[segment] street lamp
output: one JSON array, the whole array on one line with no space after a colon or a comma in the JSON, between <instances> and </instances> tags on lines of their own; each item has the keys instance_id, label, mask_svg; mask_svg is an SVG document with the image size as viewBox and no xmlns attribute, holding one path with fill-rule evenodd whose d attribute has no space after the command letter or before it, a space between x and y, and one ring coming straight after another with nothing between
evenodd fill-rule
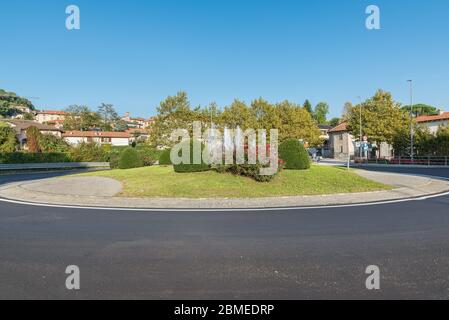
<instances>
[{"instance_id":1,"label":"street lamp","mask_svg":"<svg viewBox=\"0 0 449 320\"><path fill-rule=\"evenodd\" d=\"M413 80L407 80L408 83L409 81L410 87L410 149L411 147L410 154L412 163L413 163L414 157L414 139L413 120Z\"/></svg>"},{"instance_id":2,"label":"street lamp","mask_svg":"<svg viewBox=\"0 0 449 320\"><path fill-rule=\"evenodd\" d=\"M363 137L362 130L362 100L360 96L358 96L360 109L360 137L359 144L360 142L359 151L360 158L362 158L362 141Z\"/></svg>"}]
</instances>

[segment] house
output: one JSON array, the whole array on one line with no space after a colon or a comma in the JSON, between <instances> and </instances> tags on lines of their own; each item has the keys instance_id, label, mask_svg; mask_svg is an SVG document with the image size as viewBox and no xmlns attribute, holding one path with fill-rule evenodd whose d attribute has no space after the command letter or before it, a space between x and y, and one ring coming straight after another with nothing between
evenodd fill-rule
<instances>
[{"instance_id":1,"label":"house","mask_svg":"<svg viewBox=\"0 0 449 320\"><path fill-rule=\"evenodd\" d=\"M141 142L145 141L149 138L149 134L148 130L142 129L132 128L125 131L130 134L131 138L131 142Z\"/></svg>"},{"instance_id":2,"label":"house","mask_svg":"<svg viewBox=\"0 0 449 320\"><path fill-rule=\"evenodd\" d=\"M353 157L355 154L355 141L353 136L349 133L346 122L344 122L331 129L327 131L329 138L328 147L330 151L330 155L332 158L345 160L349 157Z\"/></svg>"},{"instance_id":3,"label":"house","mask_svg":"<svg viewBox=\"0 0 449 320\"><path fill-rule=\"evenodd\" d=\"M139 117L131 117L129 112L127 112L124 117L120 118L124 121L125 121L129 128L136 129L145 129L149 127L154 123L155 119L151 118L147 119Z\"/></svg>"},{"instance_id":4,"label":"house","mask_svg":"<svg viewBox=\"0 0 449 320\"><path fill-rule=\"evenodd\" d=\"M26 120L12 119L8 119L2 121L6 123L16 131L16 135L21 147L21 149L26 147L27 138L26 135L26 130L30 127L35 127L43 134L51 134L61 138L63 131L53 126L48 125L39 123L35 121Z\"/></svg>"},{"instance_id":5,"label":"house","mask_svg":"<svg viewBox=\"0 0 449 320\"><path fill-rule=\"evenodd\" d=\"M425 127L427 127L432 134L436 134L440 126L448 126L449 124L449 112L441 112L437 115L429 116L420 116L415 119L417 123Z\"/></svg>"},{"instance_id":6,"label":"house","mask_svg":"<svg viewBox=\"0 0 449 320\"><path fill-rule=\"evenodd\" d=\"M131 141L132 135L127 132L112 132L90 131L66 131L62 136L69 144L73 145L77 145L83 142L89 143L93 142L101 145L124 146L129 146Z\"/></svg>"},{"instance_id":7,"label":"house","mask_svg":"<svg viewBox=\"0 0 449 320\"><path fill-rule=\"evenodd\" d=\"M36 121L43 124L45 123L48 124L60 124L64 121L67 114L66 112L57 110L44 110L40 111L36 111L35 114Z\"/></svg>"},{"instance_id":8,"label":"house","mask_svg":"<svg viewBox=\"0 0 449 320\"><path fill-rule=\"evenodd\" d=\"M365 157L368 156L369 158L377 156L379 158L391 158L393 155L393 149L391 145L385 142L379 143L371 140L370 148L377 150L377 155L365 154L365 155L360 152L360 148L359 139L357 139L348 131L348 122L344 122L334 127L328 131L329 137L329 144L330 152L333 158L338 159L342 159L346 160L348 157L361 156Z\"/></svg>"}]
</instances>

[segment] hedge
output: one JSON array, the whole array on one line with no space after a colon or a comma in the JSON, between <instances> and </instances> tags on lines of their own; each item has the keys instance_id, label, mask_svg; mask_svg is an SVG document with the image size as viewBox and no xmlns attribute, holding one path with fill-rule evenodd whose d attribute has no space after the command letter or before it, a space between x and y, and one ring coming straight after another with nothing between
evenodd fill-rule
<instances>
[{"instance_id":1,"label":"hedge","mask_svg":"<svg viewBox=\"0 0 449 320\"><path fill-rule=\"evenodd\" d=\"M170 154L171 154L171 149L167 149L163 151L162 152L159 157L159 165L166 166L172 165Z\"/></svg>"},{"instance_id":2,"label":"hedge","mask_svg":"<svg viewBox=\"0 0 449 320\"><path fill-rule=\"evenodd\" d=\"M118 167L121 169L128 169L141 167L144 165L141 157L139 153L133 148L130 147L123 151L123 152L120 157Z\"/></svg>"},{"instance_id":3,"label":"hedge","mask_svg":"<svg viewBox=\"0 0 449 320\"><path fill-rule=\"evenodd\" d=\"M190 163L186 164L182 163L177 165L174 165L174 168L175 172L181 173L192 172L198 172L209 171L211 168L211 166L205 163L202 158L202 153L205 147L205 146L202 142L201 145L201 164L194 164L193 154L194 152L194 141L191 139L188 141L183 142L183 144L190 144ZM179 156L181 156L182 151L180 151Z\"/></svg>"},{"instance_id":4,"label":"hedge","mask_svg":"<svg viewBox=\"0 0 449 320\"><path fill-rule=\"evenodd\" d=\"M308 153L302 143L297 140L293 139L289 139L282 143L279 147L279 155L285 164L283 168L293 170L305 170L310 168L311 164L310 158Z\"/></svg>"},{"instance_id":5,"label":"hedge","mask_svg":"<svg viewBox=\"0 0 449 320\"><path fill-rule=\"evenodd\" d=\"M67 153L33 153L17 152L12 153L0 153L0 164L13 164L34 163L61 163L72 162L71 156Z\"/></svg>"}]
</instances>

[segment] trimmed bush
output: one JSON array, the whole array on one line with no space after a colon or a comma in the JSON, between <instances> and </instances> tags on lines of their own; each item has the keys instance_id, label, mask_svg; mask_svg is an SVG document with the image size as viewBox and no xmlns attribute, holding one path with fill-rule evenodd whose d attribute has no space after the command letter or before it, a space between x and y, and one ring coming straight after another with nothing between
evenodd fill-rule
<instances>
[{"instance_id":1,"label":"trimmed bush","mask_svg":"<svg viewBox=\"0 0 449 320\"><path fill-rule=\"evenodd\" d=\"M194 140L191 139L188 141L183 142L183 144L190 144L190 162L191 163L187 164L182 163L178 165L174 165L174 168L175 172L181 173L192 172L200 172L209 171L211 168L211 166L207 164L201 158L201 164L193 164ZM202 142L201 145L201 154L206 146ZM179 153L179 156L182 156L182 149Z\"/></svg>"},{"instance_id":2,"label":"trimmed bush","mask_svg":"<svg viewBox=\"0 0 449 320\"><path fill-rule=\"evenodd\" d=\"M133 148L126 148L128 149L124 150L120 157L119 161L119 165L118 165L120 169L128 169L141 167L143 166L143 162L141 157L137 151Z\"/></svg>"},{"instance_id":3,"label":"trimmed bush","mask_svg":"<svg viewBox=\"0 0 449 320\"><path fill-rule=\"evenodd\" d=\"M161 153L162 152L148 146L137 146L135 149L139 154L143 162L144 167L145 166L151 166L155 164L159 159Z\"/></svg>"},{"instance_id":4,"label":"trimmed bush","mask_svg":"<svg viewBox=\"0 0 449 320\"><path fill-rule=\"evenodd\" d=\"M167 166L172 165L172 163L170 157L171 149L167 149L163 151L162 152L159 157L159 165L163 166Z\"/></svg>"},{"instance_id":5,"label":"trimmed bush","mask_svg":"<svg viewBox=\"0 0 449 320\"><path fill-rule=\"evenodd\" d=\"M305 148L302 143L295 139L289 139L282 143L279 147L279 156L285 162L284 168L292 170L305 170L310 168L311 164L310 158Z\"/></svg>"}]
</instances>

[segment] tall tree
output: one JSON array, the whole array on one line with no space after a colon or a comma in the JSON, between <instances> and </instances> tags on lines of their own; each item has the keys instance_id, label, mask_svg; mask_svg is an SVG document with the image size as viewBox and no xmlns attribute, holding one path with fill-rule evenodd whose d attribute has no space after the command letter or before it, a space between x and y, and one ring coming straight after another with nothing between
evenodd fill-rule
<instances>
[{"instance_id":1,"label":"tall tree","mask_svg":"<svg viewBox=\"0 0 449 320\"><path fill-rule=\"evenodd\" d=\"M325 124L327 120L327 116L329 113L329 106L328 104L324 102L321 102L316 105L313 115L314 119L317 123L318 124Z\"/></svg>"},{"instance_id":2,"label":"tall tree","mask_svg":"<svg viewBox=\"0 0 449 320\"><path fill-rule=\"evenodd\" d=\"M313 114L312 105L308 99L306 99L303 105L303 108L312 115Z\"/></svg>"},{"instance_id":3,"label":"tall tree","mask_svg":"<svg viewBox=\"0 0 449 320\"><path fill-rule=\"evenodd\" d=\"M26 129L27 144L28 150L28 151L32 153L37 153L41 151L39 143L40 137L41 139L41 134L38 128L34 126L31 126Z\"/></svg>"},{"instance_id":4,"label":"tall tree","mask_svg":"<svg viewBox=\"0 0 449 320\"><path fill-rule=\"evenodd\" d=\"M221 127L226 127L231 129L235 129L239 127L243 130L250 128L254 128L256 121L255 116L244 102L236 99L230 106L224 108L220 121Z\"/></svg>"},{"instance_id":5,"label":"tall tree","mask_svg":"<svg viewBox=\"0 0 449 320\"><path fill-rule=\"evenodd\" d=\"M319 128L317 126L310 113L306 111L303 107L299 106L288 101L284 101L284 102L276 104L276 111L278 114L280 120L279 131L279 138L281 142L290 139L295 139L302 140L313 146L322 144Z\"/></svg>"},{"instance_id":6,"label":"tall tree","mask_svg":"<svg viewBox=\"0 0 449 320\"><path fill-rule=\"evenodd\" d=\"M348 115L349 129L354 136L359 137L360 127L360 114L362 117L362 134L368 136L370 141L379 143L383 142L392 143L395 136L401 129L408 126L410 122L409 118L405 112L401 109L401 105L393 100L391 93L380 90L378 90L373 97L367 100L360 105L355 106L350 110Z\"/></svg>"},{"instance_id":7,"label":"tall tree","mask_svg":"<svg viewBox=\"0 0 449 320\"><path fill-rule=\"evenodd\" d=\"M158 114L152 127L149 143L156 147L170 147L177 142L171 141L171 133L177 129L185 129L192 133L192 125L195 120L201 120L201 115L199 110L191 110L187 94L184 92L180 92L176 95L167 97L164 101L162 101L157 109Z\"/></svg>"},{"instance_id":8,"label":"tall tree","mask_svg":"<svg viewBox=\"0 0 449 320\"><path fill-rule=\"evenodd\" d=\"M436 115L438 114L438 110L436 107L425 104L414 104L412 110L413 108L413 113L415 116L432 115ZM409 105L406 106L402 107L403 110L409 113L411 109Z\"/></svg>"},{"instance_id":9,"label":"tall tree","mask_svg":"<svg viewBox=\"0 0 449 320\"><path fill-rule=\"evenodd\" d=\"M102 120L99 114L90 110L88 106L73 105L68 107L65 111L67 112L63 125L65 130L71 130L88 131L97 128L101 127Z\"/></svg>"},{"instance_id":10,"label":"tall tree","mask_svg":"<svg viewBox=\"0 0 449 320\"><path fill-rule=\"evenodd\" d=\"M122 130L121 121L121 120L113 105L112 104L108 104L102 103L98 108L97 112L101 118L100 127L103 131L110 131L117 130L117 126L118 127Z\"/></svg>"}]
</instances>

